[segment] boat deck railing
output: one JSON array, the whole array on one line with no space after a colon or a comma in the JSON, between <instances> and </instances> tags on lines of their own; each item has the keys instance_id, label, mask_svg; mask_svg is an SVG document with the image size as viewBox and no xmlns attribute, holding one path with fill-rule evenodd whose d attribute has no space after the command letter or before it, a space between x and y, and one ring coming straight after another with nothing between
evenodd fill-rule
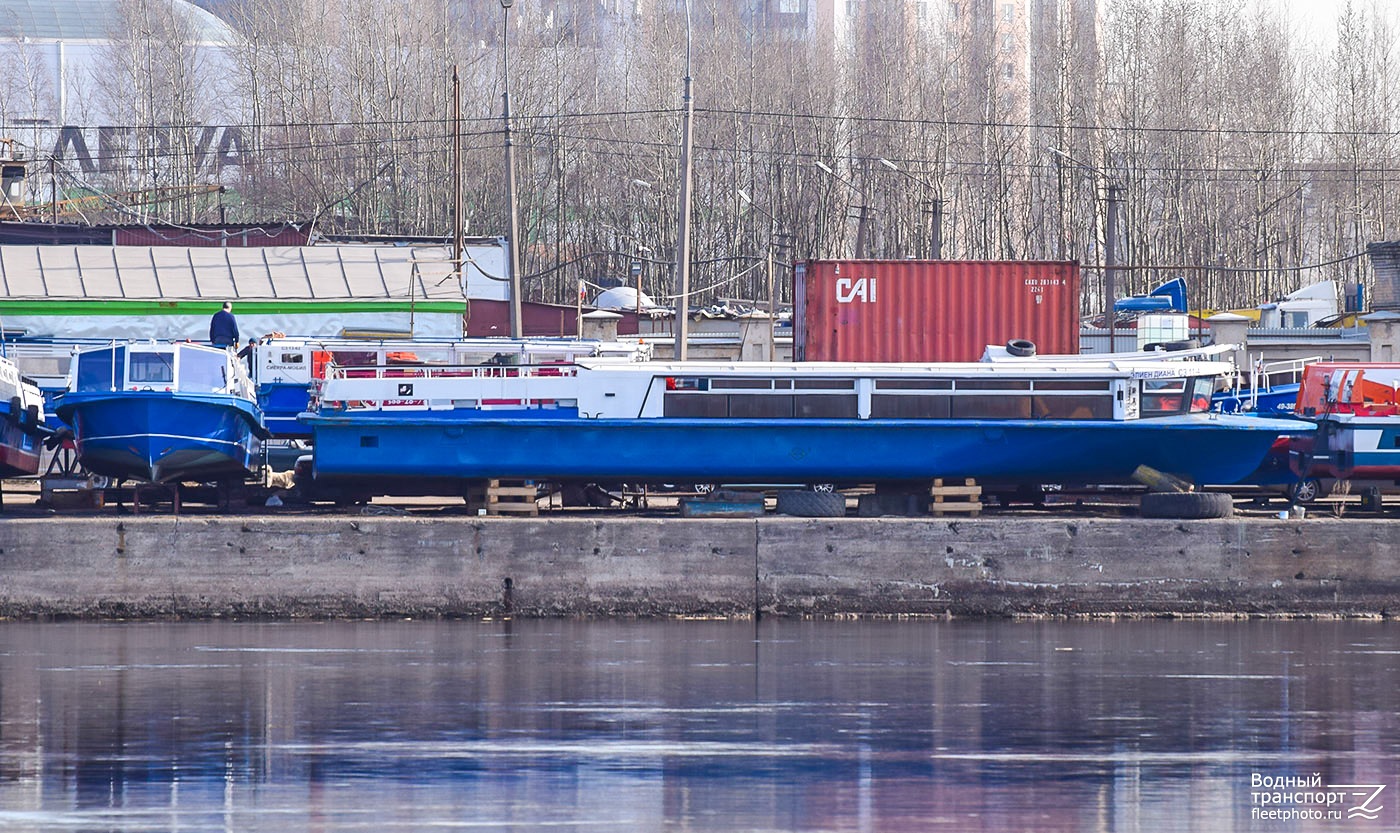
<instances>
[{"instance_id":1,"label":"boat deck railing","mask_svg":"<svg viewBox=\"0 0 1400 833\"><path fill-rule=\"evenodd\" d=\"M561 400L558 383L578 376L580 368L569 361L539 364L505 365L433 365L423 364L388 366L345 366L327 365L323 379L313 381L310 410L318 410L327 406L334 410L362 411L367 410L431 410L456 407L454 401L460 393L451 388L452 382L532 378L540 380L552 393L541 392L522 399L500 399L482 398L477 394L465 397L487 407L557 407L574 402L565 394ZM407 380L434 381L439 384L418 387L417 393L406 393L403 384ZM399 396L393 396L393 387L384 383L399 383Z\"/></svg>"},{"instance_id":2,"label":"boat deck railing","mask_svg":"<svg viewBox=\"0 0 1400 833\"><path fill-rule=\"evenodd\" d=\"M552 363L509 365L431 365L425 364L374 366L347 366L327 365L325 372L325 380L429 378L500 378L577 376L579 368L576 364L569 362L550 362Z\"/></svg>"},{"instance_id":3,"label":"boat deck railing","mask_svg":"<svg viewBox=\"0 0 1400 833\"><path fill-rule=\"evenodd\" d=\"M1262 356L1255 359L1252 376L1252 389L1257 390L1270 388L1282 384L1295 384L1300 383L1307 365L1326 360L1322 355L1301 358L1280 360L1266 363L1262 362Z\"/></svg>"}]
</instances>

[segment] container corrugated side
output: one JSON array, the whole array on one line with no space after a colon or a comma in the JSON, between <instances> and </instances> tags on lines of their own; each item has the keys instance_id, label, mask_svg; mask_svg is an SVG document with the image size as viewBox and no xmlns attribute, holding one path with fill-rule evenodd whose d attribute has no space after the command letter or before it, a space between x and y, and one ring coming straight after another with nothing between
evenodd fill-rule
<instances>
[{"instance_id":1,"label":"container corrugated side","mask_svg":"<svg viewBox=\"0 0 1400 833\"><path fill-rule=\"evenodd\" d=\"M1012 339L1031 339L1042 354L1074 354L1079 346L1080 268L1076 261L841 261L807 261L796 268L795 357L807 361L843 361L918 362L978 360L988 344L1003 344Z\"/></svg>"}]
</instances>

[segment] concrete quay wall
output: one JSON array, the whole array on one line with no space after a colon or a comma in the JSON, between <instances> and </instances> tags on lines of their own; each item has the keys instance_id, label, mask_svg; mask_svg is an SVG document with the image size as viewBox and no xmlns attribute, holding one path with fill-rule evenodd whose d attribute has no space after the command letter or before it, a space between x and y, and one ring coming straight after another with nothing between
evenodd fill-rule
<instances>
[{"instance_id":1,"label":"concrete quay wall","mask_svg":"<svg viewBox=\"0 0 1400 833\"><path fill-rule=\"evenodd\" d=\"M1400 610L1400 521L1356 518L1288 520L1249 518L1203 521L1068 518L856 519L503 518L419 519L408 517L57 518L0 520L0 617L253 617L685 615L713 616L881 614L1296 614L1383 615Z\"/></svg>"}]
</instances>

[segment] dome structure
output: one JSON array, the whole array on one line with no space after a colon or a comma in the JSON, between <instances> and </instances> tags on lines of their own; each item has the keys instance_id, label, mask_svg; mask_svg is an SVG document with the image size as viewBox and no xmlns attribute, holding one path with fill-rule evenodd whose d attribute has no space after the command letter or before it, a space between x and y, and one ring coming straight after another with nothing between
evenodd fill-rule
<instances>
[{"instance_id":1,"label":"dome structure","mask_svg":"<svg viewBox=\"0 0 1400 833\"><path fill-rule=\"evenodd\" d=\"M0 0L0 38L32 41L106 41L122 27L121 0ZM226 23L208 11L183 0L168 0L189 20L198 41L205 44L226 45L236 41L236 34Z\"/></svg>"},{"instance_id":2,"label":"dome structure","mask_svg":"<svg viewBox=\"0 0 1400 833\"><path fill-rule=\"evenodd\" d=\"M646 293L642 293L639 306L637 290L632 287L620 286L608 289L600 293L594 300L594 308L602 310L649 310L657 308L655 302Z\"/></svg>"}]
</instances>

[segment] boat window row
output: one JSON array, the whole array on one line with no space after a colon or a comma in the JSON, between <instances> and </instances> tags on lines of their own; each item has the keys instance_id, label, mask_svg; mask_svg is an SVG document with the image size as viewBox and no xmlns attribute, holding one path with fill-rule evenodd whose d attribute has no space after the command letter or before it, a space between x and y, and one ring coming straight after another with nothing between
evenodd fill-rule
<instances>
[{"instance_id":1,"label":"boat window row","mask_svg":"<svg viewBox=\"0 0 1400 833\"><path fill-rule=\"evenodd\" d=\"M1115 415L1112 384L1109 380L949 379L874 379L869 400L869 417L875 419L1110 419ZM854 378L802 378L796 379L668 377L663 412L666 417L731 419L860 419L860 399Z\"/></svg>"},{"instance_id":2,"label":"boat window row","mask_svg":"<svg viewBox=\"0 0 1400 833\"><path fill-rule=\"evenodd\" d=\"M1115 391L1111 379L875 379L869 397L870 419L1022 419L1113 420L1115 415ZM663 411L665 417L731 419L859 419L861 403L854 379L784 379L667 377ZM1209 409L1214 380L1209 378L1148 379L1142 382L1140 416L1157 416Z\"/></svg>"}]
</instances>

